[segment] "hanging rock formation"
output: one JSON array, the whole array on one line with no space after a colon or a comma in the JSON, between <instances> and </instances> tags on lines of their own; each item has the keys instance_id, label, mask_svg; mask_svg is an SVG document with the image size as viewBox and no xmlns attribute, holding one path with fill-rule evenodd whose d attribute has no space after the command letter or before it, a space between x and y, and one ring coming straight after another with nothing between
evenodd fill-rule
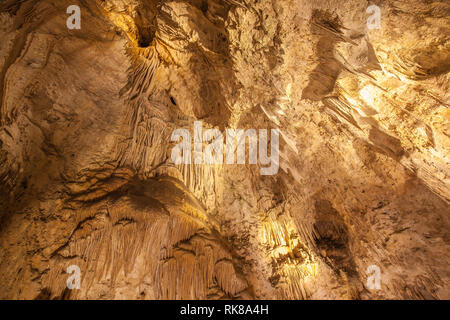
<instances>
[{"instance_id":1,"label":"hanging rock formation","mask_svg":"<svg viewBox=\"0 0 450 320\"><path fill-rule=\"evenodd\" d=\"M102 0L3 0L0 4L0 268L0 298L33 299L450 299L450 163L450 4L444 0L389 1L325 0ZM224 164L174 163L172 133L178 129L192 130L195 121L201 121L204 129L279 129L279 171L273 175L260 175L261 164ZM77 4L81 10L81 29L67 28L68 6ZM81 272L80 289L67 288L69 266L77 266ZM380 28L368 28L370 5L380 7ZM370 287L371 267L380 269L380 289Z\"/></svg>"}]
</instances>

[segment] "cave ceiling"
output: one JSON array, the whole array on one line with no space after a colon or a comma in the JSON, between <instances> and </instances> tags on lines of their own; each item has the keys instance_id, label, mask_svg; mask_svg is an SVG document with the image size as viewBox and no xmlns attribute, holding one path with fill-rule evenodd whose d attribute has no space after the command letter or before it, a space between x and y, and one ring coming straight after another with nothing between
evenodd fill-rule
<instances>
[{"instance_id":1,"label":"cave ceiling","mask_svg":"<svg viewBox=\"0 0 450 320\"><path fill-rule=\"evenodd\" d=\"M69 0L1 0L0 11L0 299L396 299L450 299L450 163L450 5L448 1L274 0ZM216 152L227 147L232 132L254 132L259 139L253 151L256 161L252 161L250 136L241 162ZM207 134L222 134L222 144L211 153L214 163L206 161ZM67 289L68 267L77 266L81 272L81 286L75 290ZM173 161L179 132L191 143L180 161ZM80 9L80 26L70 29L74 12L67 9L74 5ZM371 269L381 276L378 288L370 284Z\"/></svg>"}]
</instances>

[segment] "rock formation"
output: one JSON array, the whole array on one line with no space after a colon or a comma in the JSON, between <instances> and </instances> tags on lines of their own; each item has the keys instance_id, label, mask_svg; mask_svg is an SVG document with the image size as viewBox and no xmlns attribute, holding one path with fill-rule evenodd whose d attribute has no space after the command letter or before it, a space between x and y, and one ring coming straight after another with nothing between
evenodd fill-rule
<instances>
[{"instance_id":1,"label":"rock formation","mask_svg":"<svg viewBox=\"0 0 450 320\"><path fill-rule=\"evenodd\" d=\"M385 1L321 0L1 0L0 5L0 283L0 299L444 299L450 299L450 164L450 3L445 0ZM171 137L176 129L192 130L195 121L200 121L205 129L279 129L279 171L272 175L260 175L261 164L223 164L173 163L171 154L176 143ZM67 288L68 267L79 266L81 281L79 289ZM80 7L81 28L67 28L71 4ZM370 7L379 8L379 27L369 29ZM379 268L380 288L369 286L375 269Z\"/></svg>"}]
</instances>

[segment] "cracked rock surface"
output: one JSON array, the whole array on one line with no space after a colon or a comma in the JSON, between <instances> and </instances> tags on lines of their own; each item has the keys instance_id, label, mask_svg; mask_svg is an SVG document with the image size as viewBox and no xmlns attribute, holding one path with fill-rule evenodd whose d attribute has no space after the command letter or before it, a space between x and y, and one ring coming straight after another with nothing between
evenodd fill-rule
<instances>
[{"instance_id":1,"label":"cracked rock surface","mask_svg":"<svg viewBox=\"0 0 450 320\"><path fill-rule=\"evenodd\" d=\"M78 0L4 0L0 2L0 273L0 299L450 299L450 121L450 4L445 0L386 1L336 0ZM171 133L180 128L192 130L194 121L202 121L204 128L276 129L280 130L279 171L273 175L260 175L261 165L173 164ZM68 30L66 8L76 3L81 9L81 29ZM81 269L81 289L67 289L67 267L75 265ZM366 8L374 4L380 8L380 29L368 29ZM377 291L368 285L371 265L380 269L381 285Z\"/></svg>"}]
</instances>

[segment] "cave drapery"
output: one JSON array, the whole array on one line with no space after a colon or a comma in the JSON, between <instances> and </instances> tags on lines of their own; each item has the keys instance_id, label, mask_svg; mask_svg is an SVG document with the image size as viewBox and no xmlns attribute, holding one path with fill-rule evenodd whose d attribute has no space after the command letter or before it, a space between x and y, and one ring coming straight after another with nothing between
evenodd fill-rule
<instances>
[{"instance_id":1,"label":"cave drapery","mask_svg":"<svg viewBox=\"0 0 450 320\"><path fill-rule=\"evenodd\" d=\"M330 0L78 0L4 0L0 2L0 221L0 299L436 299L450 299L449 167L450 137L450 4L444 0L386 1ZM172 133L181 127L191 131L196 120L209 129L279 129L279 171L272 175L260 175L260 164L175 164L171 161ZM73 264L81 269L81 287L75 291L66 289L67 268ZM81 29L67 28L68 6L77 4L81 10ZM380 28L367 28L368 6L380 7ZM381 287L375 290L367 285L371 265L380 268Z\"/></svg>"}]
</instances>

